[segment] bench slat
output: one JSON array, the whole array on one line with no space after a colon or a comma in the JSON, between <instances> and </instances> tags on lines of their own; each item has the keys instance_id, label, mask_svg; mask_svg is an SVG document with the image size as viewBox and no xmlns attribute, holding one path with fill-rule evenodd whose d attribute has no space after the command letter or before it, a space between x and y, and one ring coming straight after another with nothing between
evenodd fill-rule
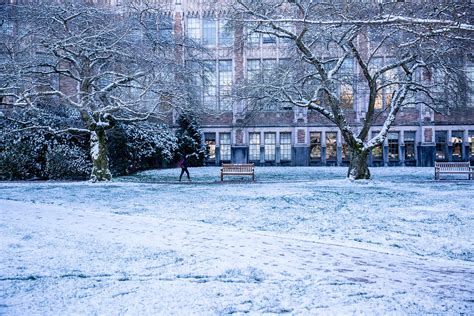
<instances>
[{"instance_id":1,"label":"bench slat","mask_svg":"<svg viewBox=\"0 0 474 316\"><path fill-rule=\"evenodd\" d=\"M225 175L234 175L232 176L247 175L252 176L252 180L255 181L254 164L222 164L221 173L221 181L223 181L224 174Z\"/></svg>"},{"instance_id":2,"label":"bench slat","mask_svg":"<svg viewBox=\"0 0 474 316\"><path fill-rule=\"evenodd\" d=\"M466 174L468 175L468 179L474 179L474 167L470 167L470 162L435 162L435 179L439 181L440 175L441 174Z\"/></svg>"}]
</instances>

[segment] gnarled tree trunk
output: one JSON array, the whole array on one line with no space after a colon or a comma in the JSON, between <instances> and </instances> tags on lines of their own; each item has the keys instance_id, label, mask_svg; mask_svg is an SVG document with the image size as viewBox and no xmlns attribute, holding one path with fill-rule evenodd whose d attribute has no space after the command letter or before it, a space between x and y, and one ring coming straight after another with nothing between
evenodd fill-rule
<instances>
[{"instance_id":1,"label":"gnarled tree trunk","mask_svg":"<svg viewBox=\"0 0 474 316\"><path fill-rule=\"evenodd\" d=\"M108 159L107 154L107 140L106 131L103 129L98 129L91 132L90 137L90 152L93 164L91 176L91 181L95 182L98 181L107 181L111 180L112 176L109 167Z\"/></svg>"},{"instance_id":2,"label":"gnarled tree trunk","mask_svg":"<svg viewBox=\"0 0 474 316\"><path fill-rule=\"evenodd\" d=\"M347 177L352 180L370 179L370 171L368 166L369 150L363 150L356 148L349 148L350 152L350 160L348 172Z\"/></svg>"}]
</instances>

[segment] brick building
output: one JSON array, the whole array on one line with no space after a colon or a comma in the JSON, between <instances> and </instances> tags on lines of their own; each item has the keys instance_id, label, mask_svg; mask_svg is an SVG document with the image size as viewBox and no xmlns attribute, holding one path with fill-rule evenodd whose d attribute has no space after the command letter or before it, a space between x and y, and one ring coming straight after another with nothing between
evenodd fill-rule
<instances>
[{"instance_id":1,"label":"brick building","mask_svg":"<svg viewBox=\"0 0 474 316\"><path fill-rule=\"evenodd\" d=\"M242 163L254 162L258 165L290 165L294 166L323 165L345 165L348 161L348 153L339 129L319 114L296 107L278 107L254 113L248 120L243 102L233 102L231 95L233 87L256 72L285 60L285 50L288 44L279 38L260 34L247 35L244 42L234 40L243 37L242 29L226 29L226 13L229 8L220 1L192 0L157 0L156 3L169 12L167 18L175 36L184 35L205 47L208 52L204 58L208 66L206 76L209 80L204 84L200 95L202 103L215 114L202 117L201 125L204 139L210 149L207 164L218 165L224 162ZM474 104L473 81L474 66L472 52L467 52L464 63L465 70L470 78L466 104L461 104L450 110L449 115L438 114L423 104L407 107L402 110L383 145L373 150L370 159L371 166L432 166L435 161L474 161ZM345 111L353 127L360 126L366 110L363 93L357 93L358 86L355 82L352 107ZM105 4L120 7L121 0L91 0L91 3ZM375 124L370 131L375 134L382 127ZM355 64L350 67L353 72L359 71ZM389 57L379 55L380 59Z\"/></svg>"}]
</instances>

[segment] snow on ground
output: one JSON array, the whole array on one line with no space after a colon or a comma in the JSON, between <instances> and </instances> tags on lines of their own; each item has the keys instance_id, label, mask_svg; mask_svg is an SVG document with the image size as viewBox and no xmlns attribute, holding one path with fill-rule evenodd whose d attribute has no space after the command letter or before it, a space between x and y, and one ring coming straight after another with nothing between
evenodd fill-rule
<instances>
[{"instance_id":1,"label":"snow on ground","mask_svg":"<svg viewBox=\"0 0 474 316\"><path fill-rule=\"evenodd\" d=\"M231 178L224 183L219 183L219 167L189 168L193 182L178 183L179 169L153 170L101 184L82 182L0 182L0 314L182 314L279 313L302 314L335 313L449 313L474 314L474 181L459 180L433 181L432 168L373 168L373 181L351 182L345 179L346 168L256 168L257 183Z\"/></svg>"}]
</instances>

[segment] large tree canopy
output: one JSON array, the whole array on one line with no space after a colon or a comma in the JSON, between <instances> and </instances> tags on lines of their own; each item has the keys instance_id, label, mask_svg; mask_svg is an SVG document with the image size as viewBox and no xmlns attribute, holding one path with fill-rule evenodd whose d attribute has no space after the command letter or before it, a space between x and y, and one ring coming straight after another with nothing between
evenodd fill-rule
<instances>
[{"instance_id":1,"label":"large tree canopy","mask_svg":"<svg viewBox=\"0 0 474 316\"><path fill-rule=\"evenodd\" d=\"M31 122L19 122L21 129L45 129L53 133L66 132L88 134L90 139L90 152L93 164L91 179L100 181L111 179L106 148L107 137L106 132L120 122L133 122L146 120L153 116L158 119L169 114L174 105L185 106L189 99L185 87L176 83L179 73L183 71L183 65L176 55L176 43L171 35L169 16L165 15L156 8L134 6L119 14L115 9L83 4L80 0L63 4L12 6L6 6L2 16L3 26L8 32L2 34L5 38L0 66L2 102L11 106L17 111L24 109L29 111L44 104L68 108L71 114L81 118L75 127L62 122L55 126L39 126Z\"/></svg>"},{"instance_id":2,"label":"large tree canopy","mask_svg":"<svg viewBox=\"0 0 474 316\"><path fill-rule=\"evenodd\" d=\"M260 1L236 0L233 6L235 23L244 25L248 33L259 33L278 37L287 43L288 49L282 57L291 61L285 65L281 65L273 79L250 82L242 90L246 98L261 100L265 98L318 112L340 129L344 140L348 145L350 154L348 177L355 179L369 179L368 156L373 147L382 144L402 107L418 104L435 109L441 104L446 105L458 103L465 104L460 86L466 49L471 47L474 28L470 21L471 10L469 1L450 2L440 1L428 4L420 2L401 3L397 2L383 3L352 1L326 1L294 0L282 1L264 0ZM363 106L364 117L356 125L347 118L347 110L352 109L355 95ZM376 135L370 135L369 131L376 122L381 125Z\"/></svg>"}]
</instances>

